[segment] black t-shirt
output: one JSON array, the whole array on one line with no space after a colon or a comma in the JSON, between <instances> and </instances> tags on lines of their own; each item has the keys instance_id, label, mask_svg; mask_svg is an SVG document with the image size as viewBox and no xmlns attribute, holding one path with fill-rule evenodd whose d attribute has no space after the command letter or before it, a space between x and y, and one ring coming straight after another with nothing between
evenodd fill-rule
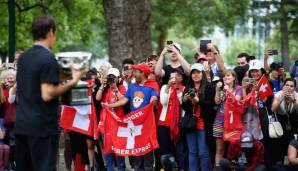
<instances>
[{"instance_id":1,"label":"black t-shirt","mask_svg":"<svg viewBox=\"0 0 298 171\"><path fill-rule=\"evenodd\" d=\"M290 145L297 149L298 151L298 141L296 140L291 140L290 143Z\"/></svg>"},{"instance_id":2,"label":"black t-shirt","mask_svg":"<svg viewBox=\"0 0 298 171\"><path fill-rule=\"evenodd\" d=\"M59 67L54 55L47 49L39 45L34 45L34 46L22 54L18 62L17 71L17 91L18 101L16 119L15 134L37 137L45 137L51 135L58 135L59 131L58 122L58 98L47 102L43 101L41 94L41 83L59 84Z\"/></svg>"},{"instance_id":3,"label":"black t-shirt","mask_svg":"<svg viewBox=\"0 0 298 171\"><path fill-rule=\"evenodd\" d=\"M175 72L178 69L182 71L183 73L184 71L184 70L182 66L180 66L176 68L174 68L170 65L166 65L163 69L165 73L164 77L162 79L162 85L168 84L169 78L170 80L171 73ZM183 77L183 85L186 85L188 80L187 81L187 77L184 72Z\"/></svg>"}]
</instances>

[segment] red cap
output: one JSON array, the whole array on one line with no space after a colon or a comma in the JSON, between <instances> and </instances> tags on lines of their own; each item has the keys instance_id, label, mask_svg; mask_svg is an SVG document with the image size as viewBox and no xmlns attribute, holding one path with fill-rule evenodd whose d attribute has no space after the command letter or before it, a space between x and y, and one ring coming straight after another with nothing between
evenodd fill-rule
<instances>
[{"instance_id":1,"label":"red cap","mask_svg":"<svg viewBox=\"0 0 298 171\"><path fill-rule=\"evenodd\" d=\"M203 56L204 57L200 57L195 61L198 63L202 61L208 61L208 59L207 58Z\"/></svg>"},{"instance_id":2,"label":"red cap","mask_svg":"<svg viewBox=\"0 0 298 171\"><path fill-rule=\"evenodd\" d=\"M147 76L149 76L150 72L150 67L146 64L137 64L139 65L134 65L133 64L132 69L139 70L143 72L145 72L143 73Z\"/></svg>"}]
</instances>

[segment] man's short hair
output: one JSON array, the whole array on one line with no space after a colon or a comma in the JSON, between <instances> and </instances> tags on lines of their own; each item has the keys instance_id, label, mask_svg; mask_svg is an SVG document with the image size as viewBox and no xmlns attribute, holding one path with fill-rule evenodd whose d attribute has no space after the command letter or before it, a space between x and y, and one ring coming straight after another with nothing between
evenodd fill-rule
<instances>
[{"instance_id":1,"label":"man's short hair","mask_svg":"<svg viewBox=\"0 0 298 171\"><path fill-rule=\"evenodd\" d=\"M134 61L132 59L128 58L126 59L124 59L122 63L122 66L126 65L124 64L129 64L133 65L134 63Z\"/></svg>"},{"instance_id":2,"label":"man's short hair","mask_svg":"<svg viewBox=\"0 0 298 171\"><path fill-rule=\"evenodd\" d=\"M34 40L46 39L47 33L52 29L54 33L56 30L56 26L54 18L51 17L46 15L41 15L43 16L37 16L39 17L35 18L32 24L32 31L31 29L32 35Z\"/></svg>"},{"instance_id":3,"label":"man's short hair","mask_svg":"<svg viewBox=\"0 0 298 171\"><path fill-rule=\"evenodd\" d=\"M250 60L250 56L246 53L242 53L238 54L237 58L240 58L245 57L247 62L251 61Z\"/></svg>"}]
</instances>

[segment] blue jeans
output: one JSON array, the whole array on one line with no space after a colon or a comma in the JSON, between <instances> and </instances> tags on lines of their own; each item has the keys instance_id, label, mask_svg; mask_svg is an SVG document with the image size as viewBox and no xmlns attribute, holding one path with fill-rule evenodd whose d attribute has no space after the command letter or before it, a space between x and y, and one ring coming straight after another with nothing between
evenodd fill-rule
<instances>
[{"instance_id":1,"label":"blue jeans","mask_svg":"<svg viewBox=\"0 0 298 171\"><path fill-rule=\"evenodd\" d=\"M178 165L179 169L187 170L188 158L187 160L188 156L187 145L186 140L186 136L184 135L180 135L180 136L176 144L176 158Z\"/></svg>"},{"instance_id":2,"label":"blue jeans","mask_svg":"<svg viewBox=\"0 0 298 171\"><path fill-rule=\"evenodd\" d=\"M206 134L204 129L200 129L200 130L193 131L189 133L187 133L187 141L189 152L189 169L190 171L194 171L198 170L198 162L200 162L201 171L211 171L212 169L210 157L209 150L206 140Z\"/></svg>"},{"instance_id":3,"label":"blue jeans","mask_svg":"<svg viewBox=\"0 0 298 171\"><path fill-rule=\"evenodd\" d=\"M104 154L104 158L106 165L106 167L107 171L114 171L116 166L118 169L116 170L121 171L125 171L126 168L125 163L125 159L124 157L116 156L113 154ZM116 160L116 164L115 162Z\"/></svg>"}]
</instances>

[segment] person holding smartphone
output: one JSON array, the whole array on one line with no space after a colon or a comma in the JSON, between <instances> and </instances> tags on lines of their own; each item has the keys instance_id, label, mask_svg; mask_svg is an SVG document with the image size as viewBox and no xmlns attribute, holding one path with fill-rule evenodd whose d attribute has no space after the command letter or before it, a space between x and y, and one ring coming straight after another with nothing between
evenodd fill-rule
<instances>
[{"instance_id":1,"label":"person holding smartphone","mask_svg":"<svg viewBox=\"0 0 298 171\"><path fill-rule=\"evenodd\" d=\"M176 69L178 68L182 70L184 72L183 76L184 78L190 74L190 65L181 54L181 48L180 44L177 43L172 41L167 41L167 44L162 51L156 65L155 70L155 75L156 75L161 78L162 78L162 85L167 84L170 78L170 74ZM165 55L168 54L169 54L170 58L170 64L165 66L164 67ZM182 79L185 80L187 79Z\"/></svg>"},{"instance_id":2,"label":"person holding smartphone","mask_svg":"<svg viewBox=\"0 0 298 171\"><path fill-rule=\"evenodd\" d=\"M281 123L284 133L282 137L277 139L280 148L275 149L279 152L281 158L287 154L287 146L293 137L294 135L298 133L298 125L297 127L298 117L297 113L298 111L298 94L295 90L296 85L296 81L295 80L291 78L287 78L285 81L281 91L277 92L274 97L274 100L272 106L272 111L276 113L278 121Z\"/></svg>"},{"instance_id":3,"label":"person holding smartphone","mask_svg":"<svg viewBox=\"0 0 298 171\"><path fill-rule=\"evenodd\" d=\"M181 107L182 99L182 95L185 87L182 85L183 77L183 71L176 69L176 71L172 73L170 79L168 83L162 86L160 94L160 102L162 105L162 109L160 114L158 117L158 123L157 121L158 129L158 141L160 146L160 150L161 158L162 163L167 163L168 160L173 164L175 160L174 155L175 157L175 147L180 144L178 142L179 137L179 130L177 123L178 123L182 113ZM170 170L172 169L165 166L164 167L165 170ZM178 163L179 168L183 167ZM180 160L177 162L180 163Z\"/></svg>"}]
</instances>

